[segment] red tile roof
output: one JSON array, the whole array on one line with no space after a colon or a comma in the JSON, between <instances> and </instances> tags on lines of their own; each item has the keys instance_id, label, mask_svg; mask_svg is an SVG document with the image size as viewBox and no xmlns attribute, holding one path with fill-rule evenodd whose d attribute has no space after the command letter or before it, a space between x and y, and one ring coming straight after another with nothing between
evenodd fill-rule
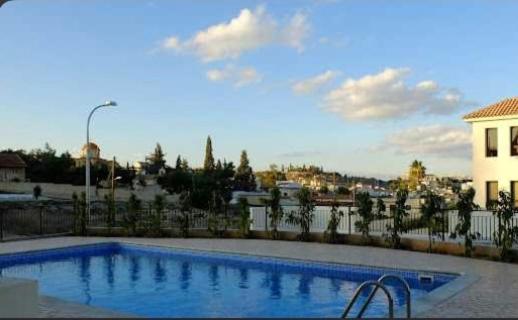
<instances>
[{"instance_id":1,"label":"red tile roof","mask_svg":"<svg viewBox=\"0 0 518 320\"><path fill-rule=\"evenodd\" d=\"M17 153L0 153L0 168L24 168L28 166L26 164Z\"/></svg>"},{"instance_id":2,"label":"red tile roof","mask_svg":"<svg viewBox=\"0 0 518 320\"><path fill-rule=\"evenodd\" d=\"M497 117L506 116L510 116L514 115L518 116L518 96L513 98L509 98L488 106L475 111L464 116L463 119L467 120L481 118Z\"/></svg>"}]
</instances>

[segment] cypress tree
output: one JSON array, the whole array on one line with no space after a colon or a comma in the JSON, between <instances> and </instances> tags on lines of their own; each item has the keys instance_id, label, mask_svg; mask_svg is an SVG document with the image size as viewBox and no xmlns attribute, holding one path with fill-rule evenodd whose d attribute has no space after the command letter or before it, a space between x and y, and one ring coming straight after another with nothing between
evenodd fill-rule
<instances>
[{"instance_id":1,"label":"cypress tree","mask_svg":"<svg viewBox=\"0 0 518 320\"><path fill-rule=\"evenodd\" d=\"M179 154L176 160L175 170L176 168L176 170L180 170L182 166L182 162L181 157Z\"/></svg>"},{"instance_id":2,"label":"cypress tree","mask_svg":"<svg viewBox=\"0 0 518 320\"><path fill-rule=\"evenodd\" d=\"M165 160L165 155L160 144L161 143L157 143L154 151L148 158L151 165L154 165L160 167L160 168L165 166L166 161Z\"/></svg>"},{"instance_id":3,"label":"cypress tree","mask_svg":"<svg viewBox=\"0 0 518 320\"><path fill-rule=\"evenodd\" d=\"M255 177L252 169L249 164L249 161L246 150L243 150L241 154L240 163L236 171L235 178L235 187L237 190L250 191L254 190L256 188Z\"/></svg>"},{"instance_id":4,"label":"cypress tree","mask_svg":"<svg viewBox=\"0 0 518 320\"><path fill-rule=\"evenodd\" d=\"M213 155L212 143L211 138L212 137L208 136L206 144L205 155L204 166L204 170L207 171L213 171L215 167L215 161Z\"/></svg>"}]
</instances>

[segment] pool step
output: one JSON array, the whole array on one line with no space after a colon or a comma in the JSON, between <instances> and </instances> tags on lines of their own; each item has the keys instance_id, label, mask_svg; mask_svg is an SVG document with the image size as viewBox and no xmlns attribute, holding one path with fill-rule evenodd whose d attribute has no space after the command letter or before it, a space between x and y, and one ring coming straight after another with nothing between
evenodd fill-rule
<instances>
[{"instance_id":1,"label":"pool step","mask_svg":"<svg viewBox=\"0 0 518 320\"><path fill-rule=\"evenodd\" d=\"M433 275L423 274L419 274L418 277L419 282L423 284L433 284L434 280L434 276Z\"/></svg>"}]
</instances>

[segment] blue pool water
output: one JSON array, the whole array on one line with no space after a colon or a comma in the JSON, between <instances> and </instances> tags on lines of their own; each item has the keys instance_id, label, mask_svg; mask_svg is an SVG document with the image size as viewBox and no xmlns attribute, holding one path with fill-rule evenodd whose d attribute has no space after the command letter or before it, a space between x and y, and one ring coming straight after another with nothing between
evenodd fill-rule
<instances>
[{"instance_id":1,"label":"blue pool water","mask_svg":"<svg viewBox=\"0 0 518 320\"><path fill-rule=\"evenodd\" d=\"M454 279L454 274L433 274L434 282L427 284L419 282L419 272L393 270L241 255L182 250L129 244L108 243L102 244L8 255L0 255L0 276L38 279L41 293L66 300L142 316L203 317L339 317L345 305L351 298L353 292L360 283L367 280L374 280L386 273L400 274L408 281L412 289L412 300L417 299L440 286ZM373 305L369 308L368 315L383 316L387 309L386 299L380 291ZM404 292L394 283L390 288L396 295L396 305L404 304Z\"/></svg>"}]
</instances>

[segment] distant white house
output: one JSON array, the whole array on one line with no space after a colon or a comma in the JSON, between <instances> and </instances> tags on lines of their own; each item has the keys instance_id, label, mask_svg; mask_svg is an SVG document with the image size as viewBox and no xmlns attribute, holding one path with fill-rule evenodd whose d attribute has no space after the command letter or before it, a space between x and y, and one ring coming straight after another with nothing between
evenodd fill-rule
<instances>
[{"instance_id":1,"label":"distant white house","mask_svg":"<svg viewBox=\"0 0 518 320\"><path fill-rule=\"evenodd\" d=\"M25 181L25 170L27 166L25 162L20 158L20 156L14 153L0 153L0 182L10 182L14 181L23 182Z\"/></svg>"},{"instance_id":2,"label":"distant white house","mask_svg":"<svg viewBox=\"0 0 518 320\"><path fill-rule=\"evenodd\" d=\"M497 199L499 190L511 192L515 205L518 206L518 97L503 100L473 112L465 116L464 120L472 124L473 156L473 186L476 191L475 202L484 209L488 201Z\"/></svg>"},{"instance_id":3,"label":"distant white house","mask_svg":"<svg viewBox=\"0 0 518 320\"><path fill-rule=\"evenodd\" d=\"M357 183L356 185L350 188L350 192L355 192L356 194L361 193L367 193L372 197L386 197L391 195L389 191L384 188L379 186L375 186L368 184Z\"/></svg>"},{"instance_id":4,"label":"distant white house","mask_svg":"<svg viewBox=\"0 0 518 320\"><path fill-rule=\"evenodd\" d=\"M238 205L240 199L246 199L249 206L264 206L267 202L267 201L271 199L270 193L263 191L233 191L232 194L232 199L229 204Z\"/></svg>"},{"instance_id":5,"label":"distant white house","mask_svg":"<svg viewBox=\"0 0 518 320\"><path fill-rule=\"evenodd\" d=\"M300 190L302 188L302 184L292 181L278 181L277 180L276 185L279 189L282 197L293 198L295 198L297 194Z\"/></svg>"},{"instance_id":6,"label":"distant white house","mask_svg":"<svg viewBox=\"0 0 518 320\"><path fill-rule=\"evenodd\" d=\"M230 204L238 204L240 199L246 199L250 206L264 206L271 198L270 192L262 191L259 187L258 183L258 188L254 191L234 191L232 194L232 199ZM302 185L296 182L292 181L277 181L276 186L278 187L281 194L281 200L280 198L281 205L297 205L298 203L296 196L299 191L302 187Z\"/></svg>"}]
</instances>

